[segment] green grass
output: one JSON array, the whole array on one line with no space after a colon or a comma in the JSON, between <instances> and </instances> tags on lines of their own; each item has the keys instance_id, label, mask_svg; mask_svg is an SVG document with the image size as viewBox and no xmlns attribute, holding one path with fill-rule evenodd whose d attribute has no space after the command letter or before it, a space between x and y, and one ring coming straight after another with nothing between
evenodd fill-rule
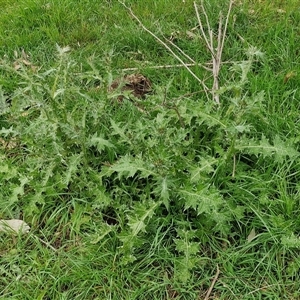
<instances>
[{"instance_id":1,"label":"green grass","mask_svg":"<svg viewBox=\"0 0 300 300\"><path fill-rule=\"evenodd\" d=\"M0 299L204 299L218 268L220 272L209 299L299 299L300 244L299 239L299 99L300 59L298 46L300 41L299 29L300 13L298 1L236 1L230 18L223 56L224 64L220 73L221 103L220 108L206 98L199 83L182 67L162 69L152 67L179 63L167 50L139 26L118 1L41 1L24 0L17 3L0 0L2 11L0 18L0 219L22 219L31 226L30 234L17 236L0 232ZM194 59L202 63L209 62L210 56L194 27L198 24L191 0L134 1L126 2L145 25L160 38L173 36L173 42ZM126 68L135 68L152 80L153 92L144 99L126 99L121 104L107 91L112 79L127 73ZM218 29L218 11L227 7L227 1L204 1L213 30ZM210 86L210 74L197 67L192 67L193 71ZM263 55L249 55L249 49L262 51ZM247 80L241 81L243 71ZM254 239L249 240L254 230Z\"/></svg>"}]
</instances>

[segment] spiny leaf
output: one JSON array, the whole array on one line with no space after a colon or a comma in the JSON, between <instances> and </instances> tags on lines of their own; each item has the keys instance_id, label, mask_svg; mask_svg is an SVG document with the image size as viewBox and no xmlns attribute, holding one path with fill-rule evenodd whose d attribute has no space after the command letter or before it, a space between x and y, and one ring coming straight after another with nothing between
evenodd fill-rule
<instances>
[{"instance_id":1,"label":"spiny leaf","mask_svg":"<svg viewBox=\"0 0 300 300\"><path fill-rule=\"evenodd\" d=\"M9 135L16 135L17 133L14 129L12 125L10 128L6 128L2 127L2 129L0 131L0 135L6 137Z\"/></svg>"},{"instance_id":2,"label":"spiny leaf","mask_svg":"<svg viewBox=\"0 0 300 300\"><path fill-rule=\"evenodd\" d=\"M56 48L59 56L63 56L64 55L72 49L68 46L62 47L61 47L57 44L56 43Z\"/></svg>"},{"instance_id":3,"label":"spiny leaf","mask_svg":"<svg viewBox=\"0 0 300 300\"><path fill-rule=\"evenodd\" d=\"M184 207L185 209L192 208L197 211L198 214L205 213L211 213L211 212L216 210L223 204L223 200L219 193L212 188L210 189L208 188L196 189L192 187L186 187L186 189L180 189L179 194L184 201Z\"/></svg>"},{"instance_id":4,"label":"spiny leaf","mask_svg":"<svg viewBox=\"0 0 300 300\"><path fill-rule=\"evenodd\" d=\"M128 216L128 224L131 230L132 235L138 235L140 231L144 231L145 229L145 220L152 218L153 215L155 210L160 204L160 202L149 201L147 204L142 203L138 203L134 209L133 212L132 216Z\"/></svg>"},{"instance_id":5,"label":"spiny leaf","mask_svg":"<svg viewBox=\"0 0 300 300\"><path fill-rule=\"evenodd\" d=\"M79 164L80 164L82 156L82 154L75 154L71 156L68 162L68 166L67 170L64 175L63 180L64 184L67 185L68 185L71 180L72 175L76 172Z\"/></svg>"},{"instance_id":6,"label":"spiny leaf","mask_svg":"<svg viewBox=\"0 0 300 300\"><path fill-rule=\"evenodd\" d=\"M205 123L209 128L216 126L221 127L219 128L224 129L228 127L226 123L223 122L225 121L221 119L220 112L215 110L213 107L212 103L208 103L204 106L198 104L200 103L195 102L194 104L191 104L190 112L193 116L197 118L196 122L199 124Z\"/></svg>"},{"instance_id":7,"label":"spiny leaf","mask_svg":"<svg viewBox=\"0 0 300 300\"><path fill-rule=\"evenodd\" d=\"M110 121L112 129L113 129L111 133L113 135L117 135L121 138L119 142L126 142L130 144L131 144L131 142L129 138L127 137L125 133L126 125L120 123L116 123L115 121L111 119Z\"/></svg>"},{"instance_id":8,"label":"spiny leaf","mask_svg":"<svg viewBox=\"0 0 300 300\"><path fill-rule=\"evenodd\" d=\"M287 156L291 158L295 158L295 157L299 156L299 152L287 141L282 141L278 135L276 135L274 141L274 146L276 150L275 153L275 157L277 157L279 161L279 159L284 158Z\"/></svg>"},{"instance_id":9,"label":"spiny leaf","mask_svg":"<svg viewBox=\"0 0 300 300\"><path fill-rule=\"evenodd\" d=\"M131 230L131 234L135 236L138 235L139 232L144 232L145 230L146 225L144 221L145 220L141 220L137 219L134 215L134 217L128 217L128 226L129 226Z\"/></svg>"},{"instance_id":10,"label":"spiny leaf","mask_svg":"<svg viewBox=\"0 0 300 300\"><path fill-rule=\"evenodd\" d=\"M104 137L99 136L96 134L94 134L90 139L88 143L88 146L96 146L97 150L101 153L105 148L115 148L115 147L110 141L103 138Z\"/></svg>"},{"instance_id":11,"label":"spiny leaf","mask_svg":"<svg viewBox=\"0 0 300 300\"><path fill-rule=\"evenodd\" d=\"M176 247L177 250L186 254L186 256L195 255L199 250L199 244L194 242L190 242L187 240L176 239L175 241Z\"/></svg>"},{"instance_id":12,"label":"spiny leaf","mask_svg":"<svg viewBox=\"0 0 300 300\"><path fill-rule=\"evenodd\" d=\"M294 158L299 156L299 152L287 141L283 142L277 134L274 139L273 145L270 144L267 138L263 135L259 142L253 139L252 140L244 138L236 142L236 149L244 151L247 153L253 154L257 156L263 155L263 157L274 156L276 161L281 162L287 157Z\"/></svg>"},{"instance_id":13,"label":"spiny leaf","mask_svg":"<svg viewBox=\"0 0 300 300\"><path fill-rule=\"evenodd\" d=\"M176 247L177 251L183 254L182 255L175 264L176 275L181 281L186 282L190 277L190 270L196 265L199 260L197 256L200 247L199 243L192 241L195 236L195 231L191 230L179 229L177 231L179 238L174 240Z\"/></svg>"},{"instance_id":14,"label":"spiny leaf","mask_svg":"<svg viewBox=\"0 0 300 300\"><path fill-rule=\"evenodd\" d=\"M30 197L29 201L25 209L26 215L31 216L38 214L40 212L40 208L38 208L42 205L45 204L44 195L43 197L42 192L39 192L31 197ZM39 206L38 205L39 203Z\"/></svg>"},{"instance_id":15,"label":"spiny leaf","mask_svg":"<svg viewBox=\"0 0 300 300\"><path fill-rule=\"evenodd\" d=\"M180 281L184 283L188 281L190 279L191 275L189 268L185 265L185 260L183 259L178 259L175 263L175 278L176 278Z\"/></svg>"},{"instance_id":16,"label":"spiny leaf","mask_svg":"<svg viewBox=\"0 0 300 300\"><path fill-rule=\"evenodd\" d=\"M104 188L98 186L98 188L97 189L95 184L92 184L90 188L92 192L91 191L93 198L93 202L92 207L95 209L102 209L109 206L111 203L112 199L102 190Z\"/></svg>"},{"instance_id":17,"label":"spiny leaf","mask_svg":"<svg viewBox=\"0 0 300 300\"><path fill-rule=\"evenodd\" d=\"M29 181L30 180L26 177L23 177L19 179L20 181L20 185L14 187L12 191L12 193L10 197L10 204L12 204L18 201L19 197L20 196L24 195L24 185L28 183Z\"/></svg>"},{"instance_id":18,"label":"spiny leaf","mask_svg":"<svg viewBox=\"0 0 300 300\"><path fill-rule=\"evenodd\" d=\"M139 157L133 158L133 157L129 155L124 155L120 160L110 167L110 173L117 172L120 180L123 177L130 178L128 177L133 177L138 171L139 173L139 177L142 178L146 178L150 176L156 174L149 168L149 164L146 163L143 159Z\"/></svg>"},{"instance_id":19,"label":"spiny leaf","mask_svg":"<svg viewBox=\"0 0 300 300\"><path fill-rule=\"evenodd\" d=\"M17 177L18 172L16 167L14 167L6 163L2 165L0 165L0 177L1 181L4 180L9 180L15 177ZM1 159L3 158L1 157L0 157Z\"/></svg>"},{"instance_id":20,"label":"spiny leaf","mask_svg":"<svg viewBox=\"0 0 300 300\"><path fill-rule=\"evenodd\" d=\"M132 213L128 217L128 225L130 230L124 230L118 237L123 244L120 249L125 257L133 259L134 257L132 254L133 250L141 244L143 243L141 239L137 236L142 232L146 232L146 223L153 217L155 210L162 202L158 202L150 201L146 203L138 203L134 208Z\"/></svg>"},{"instance_id":21,"label":"spiny leaf","mask_svg":"<svg viewBox=\"0 0 300 300\"><path fill-rule=\"evenodd\" d=\"M100 227L97 227L97 232L89 238L91 238L91 244L96 244L100 241L102 241L104 237L105 237L111 232L114 230L113 226L109 225L105 223L103 225L102 223Z\"/></svg>"},{"instance_id":22,"label":"spiny leaf","mask_svg":"<svg viewBox=\"0 0 300 300\"><path fill-rule=\"evenodd\" d=\"M248 124L247 125L244 121L244 123L236 125L234 124L231 126L227 128L227 131L233 134L243 133L247 132L251 132L251 130L252 126Z\"/></svg>"},{"instance_id":23,"label":"spiny leaf","mask_svg":"<svg viewBox=\"0 0 300 300\"><path fill-rule=\"evenodd\" d=\"M287 248L288 249L296 248L299 249L300 247L300 238L293 233L291 235L287 236L288 235L283 236L281 240L281 244Z\"/></svg>"},{"instance_id":24,"label":"spiny leaf","mask_svg":"<svg viewBox=\"0 0 300 300\"><path fill-rule=\"evenodd\" d=\"M159 197L162 201L164 205L165 205L168 210L169 207L169 202L170 194L169 196L170 183L170 179L166 177L161 178L160 176L157 181L156 187L154 190L155 195L159 195Z\"/></svg>"},{"instance_id":25,"label":"spiny leaf","mask_svg":"<svg viewBox=\"0 0 300 300\"><path fill-rule=\"evenodd\" d=\"M191 182L198 182L201 178L206 177L206 175L214 171L213 164L217 161L215 158L211 157L206 157L208 158L201 158L200 162L195 166L194 166L190 169L191 177L190 176Z\"/></svg>"}]
</instances>

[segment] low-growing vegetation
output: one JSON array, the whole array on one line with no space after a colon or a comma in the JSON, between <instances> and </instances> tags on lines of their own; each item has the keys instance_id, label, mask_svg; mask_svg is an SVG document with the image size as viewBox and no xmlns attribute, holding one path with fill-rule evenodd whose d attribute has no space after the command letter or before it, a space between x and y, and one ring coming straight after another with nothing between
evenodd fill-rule
<instances>
[{"instance_id":1,"label":"low-growing vegetation","mask_svg":"<svg viewBox=\"0 0 300 300\"><path fill-rule=\"evenodd\" d=\"M71 1L39 1L25 0L16 4L8 0L0 0L3 13L0 18L0 220L21 219L31 227L29 233L0 232L0 299L299 299L300 196L299 115L299 72L300 12L297 1L174 1ZM127 82L139 75L148 89L144 93L133 93L134 85ZM213 58L219 58L220 71Z\"/></svg>"}]
</instances>

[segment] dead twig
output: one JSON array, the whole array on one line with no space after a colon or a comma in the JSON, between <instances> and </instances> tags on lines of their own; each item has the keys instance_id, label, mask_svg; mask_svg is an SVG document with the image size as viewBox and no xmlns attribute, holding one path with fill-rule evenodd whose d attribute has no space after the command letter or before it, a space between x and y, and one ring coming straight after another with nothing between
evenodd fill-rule
<instances>
[{"instance_id":1,"label":"dead twig","mask_svg":"<svg viewBox=\"0 0 300 300\"><path fill-rule=\"evenodd\" d=\"M271 285L266 285L262 287L256 289L252 291L245 295L250 295L256 293L260 291L264 291L271 287L276 286L278 286L278 284L269 284Z\"/></svg>"},{"instance_id":2,"label":"dead twig","mask_svg":"<svg viewBox=\"0 0 300 300\"><path fill-rule=\"evenodd\" d=\"M204 300L208 300L215 284L219 276L220 272L218 265L217 266L217 271L208 290L204 299Z\"/></svg>"},{"instance_id":3,"label":"dead twig","mask_svg":"<svg viewBox=\"0 0 300 300\"><path fill-rule=\"evenodd\" d=\"M197 63L189 56L180 48L170 40L165 38L168 43L169 43L175 48L184 56L191 61L192 64L199 66L208 71L212 71L212 69L200 63ZM186 66L188 66L191 64L186 64Z\"/></svg>"},{"instance_id":4,"label":"dead twig","mask_svg":"<svg viewBox=\"0 0 300 300\"><path fill-rule=\"evenodd\" d=\"M167 42L169 43L175 48L192 63L196 63L194 59L193 59L188 55L179 47L175 44L174 44L172 40L165 37L164 37Z\"/></svg>"},{"instance_id":5,"label":"dead twig","mask_svg":"<svg viewBox=\"0 0 300 300\"><path fill-rule=\"evenodd\" d=\"M184 65L186 66L181 65L183 64L167 65L149 66L145 66L145 68L152 69L168 69L172 68L189 67L198 66L203 67L203 65L202 64L194 63L188 63ZM136 71L140 69L141 68L135 67L131 67L133 68L125 68L121 70L123 71Z\"/></svg>"},{"instance_id":6,"label":"dead twig","mask_svg":"<svg viewBox=\"0 0 300 300\"><path fill-rule=\"evenodd\" d=\"M205 66L212 66L212 62L208 62L204 64L198 63L186 63L185 66L184 66L181 64L167 65L163 65L149 66L145 65L144 67L148 69L162 69L177 68L188 66L186 67L191 67L198 66L210 71L212 71L212 69ZM137 71L141 69L140 67L133 67L129 68L126 68L120 69L125 72L128 71ZM238 61L224 61L226 62L221 62L221 65L233 65L237 63L241 63ZM252 60L255 62L258 60Z\"/></svg>"},{"instance_id":7,"label":"dead twig","mask_svg":"<svg viewBox=\"0 0 300 300\"><path fill-rule=\"evenodd\" d=\"M38 236L37 238L38 240L45 245L51 249L52 251L57 252L57 249L53 247L50 243L46 242L40 238Z\"/></svg>"},{"instance_id":8,"label":"dead twig","mask_svg":"<svg viewBox=\"0 0 300 300\"><path fill-rule=\"evenodd\" d=\"M200 7L203 14L204 15L207 28L207 32L205 32L204 28L199 12L196 2L194 0L194 7L197 18L199 25L200 31L205 42L206 46L211 54L212 60L213 85L212 90L213 97L216 103L220 104L219 96L218 92L219 86L219 74L221 66L223 47L224 49L225 38L227 30L229 18L234 0L230 0L226 18L224 28L223 25L223 16L220 12L219 20L219 24L217 38L216 36L217 44L215 48L215 40L213 31L209 22L209 19L205 9L202 0Z\"/></svg>"}]
</instances>

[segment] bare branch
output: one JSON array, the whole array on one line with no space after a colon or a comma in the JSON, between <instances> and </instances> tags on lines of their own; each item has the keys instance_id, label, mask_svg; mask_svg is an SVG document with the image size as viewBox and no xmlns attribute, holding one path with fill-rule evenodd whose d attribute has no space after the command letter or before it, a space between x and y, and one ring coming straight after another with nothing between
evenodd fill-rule
<instances>
[{"instance_id":1,"label":"bare branch","mask_svg":"<svg viewBox=\"0 0 300 300\"><path fill-rule=\"evenodd\" d=\"M217 49L214 48L214 34L209 23L209 19L203 4L203 0L201 0L201 6L200 6L205 18L208 31L207 35L204 30L197 6L194 0L194 6L199 25L202 36L208 48L211 53L212 61L212 68L213 80L212 93L214 100L217 104L220 104L219 96L218 92L219 86L219 71L220 73L222 55L226 34L229 18L234 0L230 0L226 18L225 24L223 29L223 17L222 12L220 12L219 21L218 31L216 39L217 39Z\"/></svg>"},{"instance_id":2,"label":"bare branch","mask_svg":"<svg viewBox=\"0 0 300 300\"><path fill-rule=\"evenodd\" d=\"M217 58L220 58L221 53L222 49L222 35L224 35L224 33L222 33L223 18L223 14L221 12L220 14L219 21L218 34L217 51Z\"/></svg>"},{"instance_id":3,"label":"bare branch","mask_svg":"<svg viewBox=\"0 0 300 300\"><path fill-rule=\"evenodd\" d=\"M191 57L187 55L184 51L171 41L165 38L167 42L168 42L175 48L184 56L192 62L192 64L185 64L188 66L196 65L199 66L208 71L212 71L212 69L207 67L204 65L200 63L196 63Z\"/></svg>"},{"instance_id":4,"label":"bare branch","mask_svg":"<svg viewBox=\"0 0 300 300\"><path fill-rule=\"evenodd\" d=\"M151 69L166 69L182 67L189 67L198 66L203 68L209 71L212 71L212 69L205 66L199 63L187 63L189 64L181 65L183 64L167 65L149 66L145 66L146 68ZM141 68L135 67L131 67L133 68L125 68L121 70L123 71L136 71L140 69Z\"/></svg>"},{"instance_id":5,"label":"bare branch","mask_svg":"<svg viewBox=\"0 0 300 300\"><path fill-rule=\"evenodd\" d=\"M217 280L219 276L220 272L218 265L217 266L217 271L213 279L210 287L207 292L205 297L204 300L208 300L210 295Z\"/></svg>"},{"instance_id":6,"label":"bare branch","mask_svg":"<svg viewBox=\"0 0 300 300\"><path fill-rule=\"evenodd\" d=\"M196 14L200 29L206 45L210 52L211 52L212 56L214 55L214 51L212 46L208 40L204 31L203 25L200 17L199 12L197 7L196 2L194 2L194 6ZM210 26L209 25L208 30L210 30Z\"/></svg>"},{"instance_id":7,"label":"bare branch","mask_svg":"<svg viewBox=\"0 0 300 300\"><path fill-rule=\"evenodd\" d=\"M165 40L169 43L175 48L184 56L193 63L197 63L189 56L180 48L170 40L165 37Z\"/></svg>"},{"instance_id":8,"label":"bare branch","mask_svg":"<svg viewBox=\"0 0 300 300\"><path fill-rule=\"evenodd\" d=\"M221 45L220 56L220 60L221 62L221 57L223 50L225 39L226 34L229 20L229 18L232 8L232 6L234 2L234 0L230 0L229 6L226 18L225 25L223 31L223 37Z\"/></svg>"}]
</instances>

